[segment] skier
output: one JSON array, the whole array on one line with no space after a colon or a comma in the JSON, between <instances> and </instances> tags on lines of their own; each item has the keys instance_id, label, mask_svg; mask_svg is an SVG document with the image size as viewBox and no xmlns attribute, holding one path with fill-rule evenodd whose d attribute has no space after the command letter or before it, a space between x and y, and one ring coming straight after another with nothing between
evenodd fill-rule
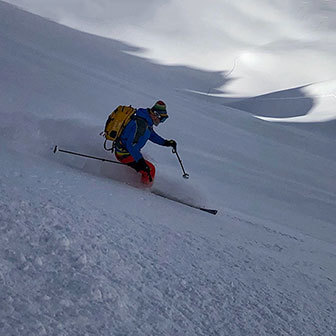
<instances>
[{"instance_id":1,"label":"skier","mask_svg":"<svg viewBox=\"0 0 336 336\"><path fill-rule=\"evenodd\" d=\"M115 155L118 160L134 169L142 175L141 180L145 185L150 186L153 184L155 173L155 166L150 162L144 159L141 153L141 150L147 142L149 140L161 146L172 147L175 151L177 144L175 140L166 140L157 134L153 129L153 125L157 126L165 121L168 117L165 103L159 99L152 108L137 108L135 116L125 127L116 143L115 151Z\"/></svg>"}]
</instances>

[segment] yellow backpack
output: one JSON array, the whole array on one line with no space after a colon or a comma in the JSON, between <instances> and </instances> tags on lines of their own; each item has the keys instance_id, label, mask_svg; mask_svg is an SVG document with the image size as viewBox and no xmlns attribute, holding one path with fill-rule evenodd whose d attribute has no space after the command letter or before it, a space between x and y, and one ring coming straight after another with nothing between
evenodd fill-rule
<instances>
[{"instance_id":1,"label":"yellow backpack","mask_svg":"<svg viewBox=\"0 0 336 336\"><path fill-rule=\"evenodd\" d=\"M119 105L109 116L106 122L104 132L105 139L104 146L105 150L114 151L115 142L119 137L125 127L135 114L136 109L131 106L125 106ZM112 148L106 148L106 144L108 140L112 142Z\"/></svg>"}]
</instances>

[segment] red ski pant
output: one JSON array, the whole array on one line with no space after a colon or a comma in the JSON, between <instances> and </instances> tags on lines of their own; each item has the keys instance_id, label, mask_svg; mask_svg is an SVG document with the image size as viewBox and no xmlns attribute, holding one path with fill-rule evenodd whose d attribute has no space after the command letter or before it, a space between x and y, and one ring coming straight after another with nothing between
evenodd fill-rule
<instances>
[{"instance_id":1,"label":"red ski pant","mask_svg":"<svg viewBox=\"0 0 336 336\"><path fill-rule=\"evenodd\" d=\"M126 156L118 155L118 153L115 153L116 158L122 163L127 165L131 167L137 171L141 173L142 177L141 178L141 182L147 185L152 185L154 180L155 174L155 166L149 161L145 160L150 169L149 175L147 172L146 172L142 170L138 171L136 167L136 162L134 158L130 155ZM150 181L150 176L151 178L152 181Z\"/></svg>"}]
</instances>

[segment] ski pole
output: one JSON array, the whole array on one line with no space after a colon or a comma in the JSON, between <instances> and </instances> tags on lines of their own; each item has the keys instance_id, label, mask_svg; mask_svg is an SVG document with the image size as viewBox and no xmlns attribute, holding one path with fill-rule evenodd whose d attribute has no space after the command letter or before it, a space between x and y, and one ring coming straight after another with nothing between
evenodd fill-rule
<instances>
[{"instance_id":1,"label":"ski pole","mask_svg":"<svg viewBox=\"0 0 336 336\"><path fill-rule=\"evenodd\" d=\"M176 154L177 157L183 172L183 178L187 179L189 178L189 174L185 172L185 170L183 166L182 161L179 156L176 149L172 149L172 153L175 154Z\"/></svg>"},{"instance_id":2,"label":"ski pole","mask_svg":"<svg viewBox=\"0 0 336 336\"><path fill-rule=\"evenodd\" d=\"M89 155L78 153L66 150L60 149L59 149L57 145L56 145L53 150L54 153L59 152L61 152L74 155L80 156L84 157L98 160L103 161L104 161L117 164L123 164L120 162L111 160L97 157Z\"/></svg>"}]
</instances>

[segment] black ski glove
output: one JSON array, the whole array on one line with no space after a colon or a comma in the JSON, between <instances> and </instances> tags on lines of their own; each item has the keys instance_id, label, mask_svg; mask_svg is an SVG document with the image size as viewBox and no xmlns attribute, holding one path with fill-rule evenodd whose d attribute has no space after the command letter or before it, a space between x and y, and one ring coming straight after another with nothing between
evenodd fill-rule
<instances>
[{"instance_id":1,"label":"black ski glove","mask_svg":"<svg viewBox=\"0 0 336 336\"><path fill-rule=\"evenodd\" d=\"M176 152L177 144L175 140L174 140L165 140L165 143L163 145L167 147L172 147Z\"/></svg>"}]
</instances>

